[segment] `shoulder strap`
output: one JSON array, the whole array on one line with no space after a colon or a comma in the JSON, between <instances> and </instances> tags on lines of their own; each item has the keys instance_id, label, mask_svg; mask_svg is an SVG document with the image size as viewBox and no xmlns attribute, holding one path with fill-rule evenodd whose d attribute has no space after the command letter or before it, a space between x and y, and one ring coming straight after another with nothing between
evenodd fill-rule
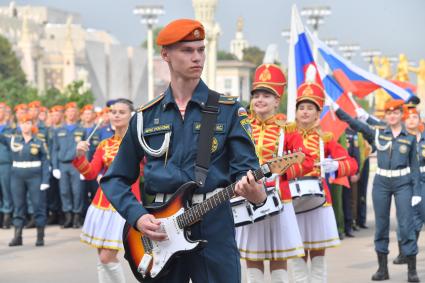
<instances>
[{"instance_id":1,"label":"shoulder strap","mask_svg":"<svg viewBox=\"0 0 425 283\"><path fill-rule=\"evenodd\" d=\"M201 110L202 114L200 133L198 143L198 147L196 163L195 168L195 180L199 187L203 187L206 180L211 158L211 149L213 136L219 108L219 100L220 96L216 91L208 90L208 96L206 106Z\"/></svg>"}]
</instances>

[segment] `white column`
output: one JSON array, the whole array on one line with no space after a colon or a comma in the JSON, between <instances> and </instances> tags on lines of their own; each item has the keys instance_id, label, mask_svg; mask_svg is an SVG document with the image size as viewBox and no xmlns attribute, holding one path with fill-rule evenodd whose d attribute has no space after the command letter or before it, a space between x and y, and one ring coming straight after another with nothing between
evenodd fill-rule
<instances>
[{"instance_id":1,"label":"white column","mask_svg":"<svg viewBox=\"0 0 425 283\"><path fill-rule=\"evenodd\" d=\"M148 80L148 99L149 101L153 99L154 97L154 80L153 59L154 54L153 43L153 30L152 26L148 26L147 39L147 54L148 58L147 62Z\"/></svg>"}]
</instances>

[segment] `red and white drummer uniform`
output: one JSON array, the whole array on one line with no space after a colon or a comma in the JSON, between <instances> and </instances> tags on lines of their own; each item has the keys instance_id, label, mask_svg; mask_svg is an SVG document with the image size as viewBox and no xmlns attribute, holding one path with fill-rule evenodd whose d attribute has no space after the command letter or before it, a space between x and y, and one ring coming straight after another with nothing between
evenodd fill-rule
<instances>
[{"instance_id":1,"label":"red and white drummer uniform","mask_svg":"<svg viewBox=\"0 0 425 283\"><path fill-rule=\"evenodd\" d=\"M125 221L112 206L104 194L100 187L99 187L93 200L87 212L86 216L80 237L81 241L97 248L113 249L118 250L123 249L122 233ZM98 146L91 162L88 162L85 156L77 157L73 160L73 164L86 180L96 180L99 175L103 175L109 167L118 151L122 138L117 135L102 141ZM132 191L140 202L140 197L139 180L132 185Z\"/></svg>"},{"instance_id":2,"label":"red and white drummer uniform","mask_svg":"<svg viewBox=\"0 0 425 283\"><path fill-rule=\"evenodd\" d=\"M323 249L336 246L340 244L334 212L332 206L331 195L320 165L324 158L332 158L338 162L338 168L335 173L335 178L354 175L358 168L355 160L349 156L347 151L334 139L332 133L324 133L320 130L320 126L316 126L310 129L304 129L298 128L298 131L302 137L304 146L309 150L314 160L315 167L314 170L303 176L310 176L317 177L322 183L325 192L326 202L322 207L303 213L297 214L298 225L303 241L304 247L308 250ZM318 84L312 83L305 83L298 88L297 99L297 104L304 101L312 102L318 106L320 110L323 108L324 100L324 93L322 88Z\"/></svg>"},{"instance_id":3,"label":"red and white drummer uniform","mask_svg":"<svg viewBox=\"0 0 425 283\"><path fill-rule=\"evenodd\" d=\"M240 253L243 259L254 261L261 260L284 260L295 257L302 257L304 254L304 249L297 226L296 218L287 181L312 170L313 166L312 158L307 157L303 164L294 164L283 176L270 178L265 184L268 188L276 186L276 180L279 179L278 183L281 197L284 207L282 212L255 223L237 228L236 231L236 237ZM295 124L289 125L285 124L284 115L277 114L263 121L257 117L254 112L251 121L252 131L258 157L261 165L266 162L279 155L279 143L281 134L284 134L283 144L280 148L284 151L295 151L303 149L302 140L296 129ZM274 65L263 65L257 68L253 89L254 91L261 82L261 88L266 88L270 92L275 94L280 97L283 93L283 84L280 89L272 81L274 76L260 76L265 71L272 71L278 67ZM269 77L269 80L261 79ZM279 72L283 75L279 68Z\"/></svg>"}]
</instances>

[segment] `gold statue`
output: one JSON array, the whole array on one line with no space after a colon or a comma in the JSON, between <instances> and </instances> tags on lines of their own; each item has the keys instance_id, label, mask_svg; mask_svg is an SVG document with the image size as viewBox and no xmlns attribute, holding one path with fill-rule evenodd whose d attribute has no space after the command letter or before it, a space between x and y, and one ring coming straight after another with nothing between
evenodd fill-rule
<instances>
[{"instance_id":1,"label":"gold statue","mask_svg":"<svg viewBox=\"0 0 425 283\"><path fill-rule=\"evenodd\" d=\"M376 72L378 76L388 80L392 78L392 74L391 65L389 61L388 57L374 57L373 61L375 66ZM375 91L375 115L380 118L383 117L384 111L383 111L385 104L391 97L386 91L382 89L379 89Z\"/></svg>"},{"instance_id":2,"label":"gold statue","mask_svg":"<svg viewBox=\"0 0 425 283\"><path fill-rule=\"evenodd\" d=\"M419 66L415 68L416 67L409 67L409 70L412 72L416 73L417 79L417 96L421 98L422 101L425 101L425 59L421 59L419 63Z\"/></svg>"},{"instance_id":3,"label":"gold statue","mask_svg":"<svg viewBox=\"0 0 425 283\"><path fill-rule=\"evenodd\" d=\"M411 66L410 68L408 60L405 54L400 54L399 57L399 62L397 66L397 71L396 75L394 79L401 82L408 82L409 80L409 71L411 71Z\"/></svg>"}]
</instances>

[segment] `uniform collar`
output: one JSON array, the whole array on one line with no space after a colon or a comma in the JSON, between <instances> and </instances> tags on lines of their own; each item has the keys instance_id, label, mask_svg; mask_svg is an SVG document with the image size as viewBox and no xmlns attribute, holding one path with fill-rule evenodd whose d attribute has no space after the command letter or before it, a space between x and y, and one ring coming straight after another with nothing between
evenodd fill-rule
<instances>
[{"instance_id":1,"label":"uniform collar","mask_svg":"<svg viewBox=\"0 0 425 283\"><path fill-rule=\"evenodd\" d=\"M406 129L404 125L402 125L402 129L401 130L400 135L404 135L405 136L409 135L409 134ZM384 131L385 135L386 134L392 135L392 131L390 127L388 126L387 126Z\"/></svg>"},{"instance_id":2,"label":"uniform collar","mask_svg":"<svg viewBox=\"0 0 425 283\"><path fill-rule=\"evenodd\" d=\"M207 101L208 95L208 88L206 84L201 79L195 89L193 93L190 101L193 102L197 104L202 108L204 107ZM162 110L165 111L171 103L172 104L176 104L175 100L172 94L171 84L169 86L164 94L164 98L161 103Z\"/></svg>"}]
</instances>

